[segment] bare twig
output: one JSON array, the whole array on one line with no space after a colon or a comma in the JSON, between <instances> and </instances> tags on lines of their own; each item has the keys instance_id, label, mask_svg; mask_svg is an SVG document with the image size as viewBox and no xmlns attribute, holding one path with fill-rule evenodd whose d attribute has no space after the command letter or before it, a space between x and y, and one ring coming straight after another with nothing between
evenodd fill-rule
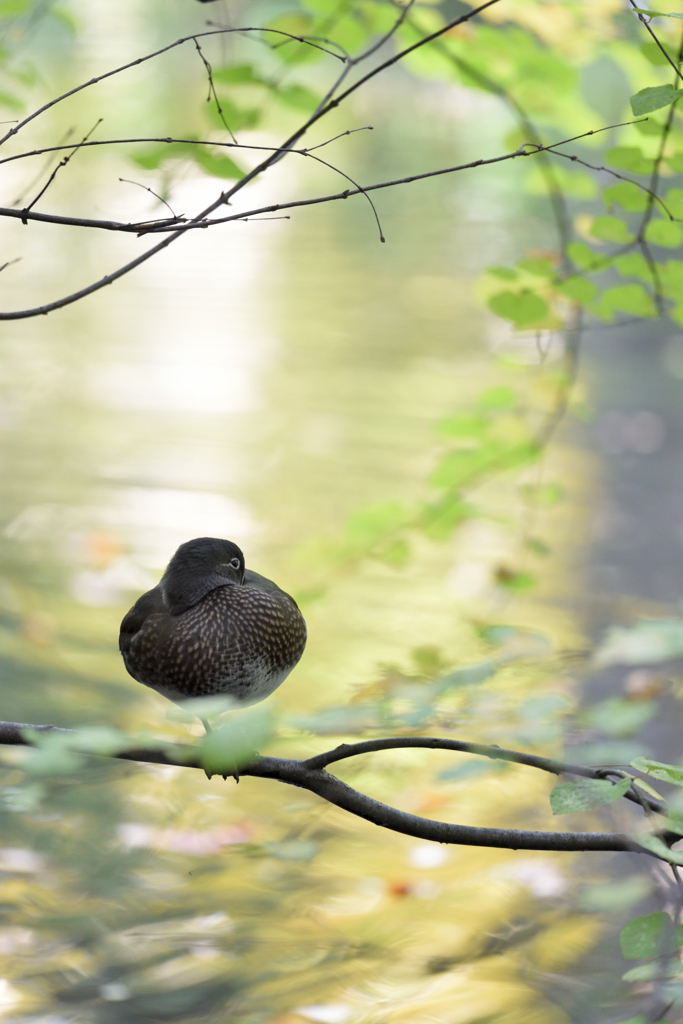
<instances>
[{"instance_id":1,"label":"bare twig","mask_svg":"<svg viewBox=\"0 0 683 1024\"><path fill-rule=\"evenodd\" d=\"M87 140L92 133L99 125L102 121L101 117L86 135L80 143L72 149L70 153L59 162L50 175L46 183L29 205L22 210L22 222L26 224L26 216L44 194L52 183L60 169L68 165L71 159Z\"/></svg>"},{"instance_id":2,"label":"bare twig","mask_svg":"<svg viewBox=\"0 0 683 1024\"><path fill-rule=\"evenodd\" d=\"M165 239L128 263L97 281L58 300L30 309L0 313L0 320L22 319L42 315L71 304L114 282L154 256L180 237L195 224L204 221L218 208L229 203L233 196L284 156L309 129L315 123L367 81L412 52L456 26L469 20L500 0L488 0L484 4L446 23L437 31L396 54L392 58L366 74L343 93L320 108L288 139L277 153L270 155L239 181L215 200L192 220L178 228ZM71 91L37 111L10 133L14 134L29 120L67 96L116 72L111 72ZM138 60L116 70L120 71L139 63L147 57ZM254 215L250 212L242 212L241 217ZM197 37L213 33L198 33ZM170 46L156 52L165 52ZM195 38L194 34L183 41Z\"/></svg>"},{"instance_id":3,"label":"bare twig","mask_svg":"<svg viewBox=\"0 0 683 1024\"><path fill-rule=\"evenodd\" d=\"M190 41L205 37L233 33L267 32L288 37L301 43L322 51L344 62L346 58L303 36L296 36L281 30L255 26L257 27L225 28L214 29L180 38L172 43L152 52L93 78L49 101L21 121L0 139L0 145L19 132L24 126L49 109L73 95L108 78L137 66Z\"/></svg>"},{"instance_id":4,"label":"bare twig","mask_svg":"<svg viewBox=\"0 0 683 1024\"><path fill-rule=\"evenodd\" d=\"M340 200L377 190L479 167L491 165L510 160L537 156L551 148L534 144L528 151L524 145L513 152L492 158L482 158L462 164L347 190L315 198L278 203L225 216L207 219L200 216L184 223L182 231L213 226L264 214ZM54 215L29 213L27 219L70 226L138 233L140 229L138 224ZM0 313L0 319L13 319L50 311L76 300L73 295L35 311L23 311L18 314ZM177 226L168 220L160 221L147 233L157 233L177 230ZM156 252L155 248L114 273L121 276ZM22 218L23 211L0 207L0 217ZM79 298L102 287L102 282L97 282L86 290L73 294ZM569 142L610 129L609 128L593 130L564 141ZM308 155L307 151L294 149L289 152ZM110 280L101 279L105 284L117 278L109 274ZM282 152L279 148L273 152Z\"/></svg>"},{"instance_id":5,"label":"bare twig","mask_svg":"<svg viewBox=\"0 0 683 1024\"><path fill-rule=\"evenodd\" d=\"M208 88L207 103L213 97L219 117L224 126L234 143L237 141L225 118L215 87L211 65L205 56L196 37L194 39L195 47L204 65L208 78Z\"/></svg>"},{"instance_id":6,"label":"bare twig","mask_svg":"<svg viewBox=\"0 0 683 1024\"><path fill-rule=\"evenodd\" d=\"M123 183L129 183L142 188L147 191L160 201L164 205L165 205L170 212L174 221L178 221L182 218L175 214L170 204L151 188L140 183L127 179L119 178L119 181Z\"/></svg>"}]
</instances>

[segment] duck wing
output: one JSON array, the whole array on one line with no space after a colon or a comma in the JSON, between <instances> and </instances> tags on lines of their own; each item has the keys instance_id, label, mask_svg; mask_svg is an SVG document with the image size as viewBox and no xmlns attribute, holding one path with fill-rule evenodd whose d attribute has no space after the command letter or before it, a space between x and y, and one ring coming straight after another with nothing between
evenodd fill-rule
<instances>
[{"instance_id":1,"label":"duck wing","mask_svg":"<svg viewBox=\"0 0 683 1024\"><path fill-rule=\"evenodd\" d=\"M121 622L119 641L119 649L124 656L129 653L133 639L144 626L147 620L151 615L161 613L168 614L162 595L160 586L157 586L140 597Z\"/></svg>"}]
</instances>

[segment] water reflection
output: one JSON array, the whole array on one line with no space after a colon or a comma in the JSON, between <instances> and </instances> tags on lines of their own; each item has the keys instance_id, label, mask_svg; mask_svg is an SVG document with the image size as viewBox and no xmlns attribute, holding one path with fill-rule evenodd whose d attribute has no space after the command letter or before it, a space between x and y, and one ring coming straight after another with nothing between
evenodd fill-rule
<instances>
[{"instance_id":1,"label":"water reflection","mask_svg":"<svg viewBox=\"0 0 683 1024\"><path fill-rule=\"evenodd\" d=\"M290 716L351 703L398 672L417 687L430 676L425 667L480 663L492 653L478 623L510 600L495 573L512 552L504 520L523 506L515 481L495 481L488 496L492 516L443 547L419 539L404 571L374 562L340 567L325 560L311 541L337 536L349 512L378 500L412 501L422 492L438 448L433 424L459 404L467 405L487 383L483 318L472 296L472 256L461 243L468 229L452 219L454 185L439 180L427 191L383 199L393 244L380 248L359 205L304 214L293 222L238 226L217 234L198 232L110 289L55 316L5 327L0 422L7 433L2 482L4 579L0 591L4 718L70 724L104 722L187 739L189 727L165 720L165 701L127 678L115 649L117 625L133 594L147 589L179 542L203 534L232 537L247 550L249 564L300 594L312 635L306 657L273 703ZM0 1014L21 1022L233 1021L245 1024L514 1021L550 1024L563 1016L538 990L594 944L600 923L585 913L567 914L571 858L521 857L502 851L436 847L377 829L315 799L254 778L236 785L187 770L99 762L78 773L26 779L7 750L0 881L7 976L0 987ZM339 768L348 782L415 813L473 824L547 824L547 781L517 770L448 777L454 758L422 750L367 756ZM572 684L534 657L448 697L439 726L493 742L552 743ZM12 306L82 283L84 264L115 266L129 243L112 237L85 242L73 231L63 251L53 237L34 280L25 281ZM529 597L538 624L562 643L575 643L574 625L561 607ZM336 741L285 726L272 750L298 756ZM192 209L212 183L186 180L173 200ZM380 159L369 140L358 159L370 167ZM550 687L550 705L527 702ZM386 147L404 145L401 127ZM96 38L115 35L107 23Z\"/></svg>"}]
</instances>

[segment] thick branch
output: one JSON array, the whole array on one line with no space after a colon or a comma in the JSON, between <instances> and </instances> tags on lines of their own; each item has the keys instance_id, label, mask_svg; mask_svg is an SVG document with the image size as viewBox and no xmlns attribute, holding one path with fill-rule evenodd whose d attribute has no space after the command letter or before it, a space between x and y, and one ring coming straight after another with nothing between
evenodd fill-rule
<instances>
[{"instance_id":1,"label":"thick branch","mask_svg":"<svg viewBox=\"0 0 683 1024\"><path fill-rule=\"evenodd\" d=\"M602 833L541 832L466 826L427 819L393 808L357 791L324 770L324 765L359 753L399 747L427 747L460 750L489 757L513 761L556 773L564 771L596 777L596 770L488 746L435 738L408 737L370 741L343 746L305 761L259 756L250 764L240 769L240 775L270 779L309 790L330 803L383 828L422 839L449 844L514 849L557 851L617 851L648 852L623 833ZM201 768L200 751L194 746L169 744L166 750L126 750L112 756L125 760ZM72 735L77 742L78 732L49 725L31 725L0 721L0 744L31 746L25 738L26 729L45 734Z\"/></svg>"}]
</instances>

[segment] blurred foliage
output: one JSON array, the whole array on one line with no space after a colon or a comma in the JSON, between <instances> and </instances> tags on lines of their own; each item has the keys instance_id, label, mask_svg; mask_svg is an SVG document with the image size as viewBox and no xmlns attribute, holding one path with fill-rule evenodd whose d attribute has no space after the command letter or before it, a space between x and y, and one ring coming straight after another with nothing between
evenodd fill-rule
<instances>
[{"instance_id":1,"label":"blurred foliage","mask_svg":"<svg viewBox=\"0 0 683 1024\"><path fill-rule=\"evenodd\" d=\"M32 733L30 751L4 750L0 892L5 979L0 988L0 1013L17 1021L146 1021L367 1024L433 1021L562 1024L569 1018L557 978L576 970L582 981L614 914L620 921L653 891L641 876L583 886L574 907L568 860L424 844L375 829L311 797L262 780L208 781L198 772L110 763L96 757L134 737L145 745L187 740L188 725L160 718L159 703L123 676L113 640L127 593L147 586L121 540L92 526L85 464L101 467L107 427L89 420L63 434L29 425L17 446L23 462L39 448L55 474L68 466L68 502L86 512L75 525L54 501L55 482L7 474L3 495L12 514L2 541L6 563L0 589L0 657L7 677L2 714L81 726L78 742ZM574 382L580 329L586 316L608 324L663 315L683 325L681 227L683 136L673 72L640 24L607 0L584 4L503 2L403 60L412 89L438 87L484 113L457 151L463 161L484 155L484 121L498 134L490 153L525 151L505 166L516 182L511 213L549 211L554 227L518 241L516 258L488 267L477 282L481 320L503 344L448 383L447 394L416 396L427 429L411 447L413 487L385 473L376 502L357 502L339 529L285 530L279 542L294 554L274 561L300 595L312 629L309 676L280 715L259 710L229 720L200 742L207 771L230 775L256 747L299 756L321 750L324 736L451 734L556 754L571 740L575 758L628 762L654 779L680 786L680 768L653 761L637 734L657 711L665 684L644 680L575 717L576 687L569 673L582 664L584 640L557 598L571 586L562 556L567 516L578 517L581 495L571 454L546 448L563 413L590 415ZM234 152L231 133L247 146L276 146L317 108L339 63L316 46L264 34L201 42L209 70L196 53L181 55L178 74L165 63L108 115L114 136L130 108L156 141L136 144L128 156L144 186L168 201L187 179L240 181L261 151ZM355 787L419 814L473 824L552 828L548 781L514 765L407 749L366 756L338 769ZM45 102L76 67L84 69L85 10L42 0L0 2L0 103L12 118ZM396 24L397 7L374 0L302 0L301 4L243 5L234 18L318 41L356 56ZM632 1005L630 982L674 977L669 915L658 911L631 920L620 934L624 957L650 959L630 972L617 997L610 979L607 1003ZM599 665L647 665L681 656L679 620L656 620L612 632L596 656ZM450 349L466 303L435 277L404 296L430 323L447 322ZM631 783L559 783L550 801L554 813L583 813L614 801ZM144 34L148 49L204 28L205 8L188 3L182 13L156 3ZM387 48L412 45L467 7L451 0L410 7ZM10 400L57 374L29 356L25 382L11 381ZM362 338L379 364L402 359L371 322ZM656 26L669 55L680 61L680 24L666 17ZM128 413L108 429L132 433L133 448L151 427ZM399 387L379 436L392 434L409 396ZM88 151L81 180L84 193L110 155ZM67 115L46 122L44 145L74 130ZM387 113L381 94L355 109L360 121ZM75 109L82 119L101 110L89 92ZM335 112L319 143L350 126ZM281 370L289 386L306 372L302 346L296 370ZM352 305L343 269L333 264L345 308ZM72 393L66 384L55 412L66 420ZM417 150L411 125L403 150L406 167ZM359 619L366 630L390 639L362 646ZM329 313L311 314L316 345ZM92 598L95 585L115 593L110 605ZM639 123L601 130L628 117L629 99ZM316 310L313 288L298 294L307 310ZM315 167L317 189L338 177ZM72 358L77 380L91 354ZM80 558L79 590L70 584L73 562ZM560 147L550 155L532 151L551 142ZM486 192L482 206L503 215ZM385 626L387 592L394 618ZM372 173L386 171L380 153Z\"/></svg>"}]
</instances>

